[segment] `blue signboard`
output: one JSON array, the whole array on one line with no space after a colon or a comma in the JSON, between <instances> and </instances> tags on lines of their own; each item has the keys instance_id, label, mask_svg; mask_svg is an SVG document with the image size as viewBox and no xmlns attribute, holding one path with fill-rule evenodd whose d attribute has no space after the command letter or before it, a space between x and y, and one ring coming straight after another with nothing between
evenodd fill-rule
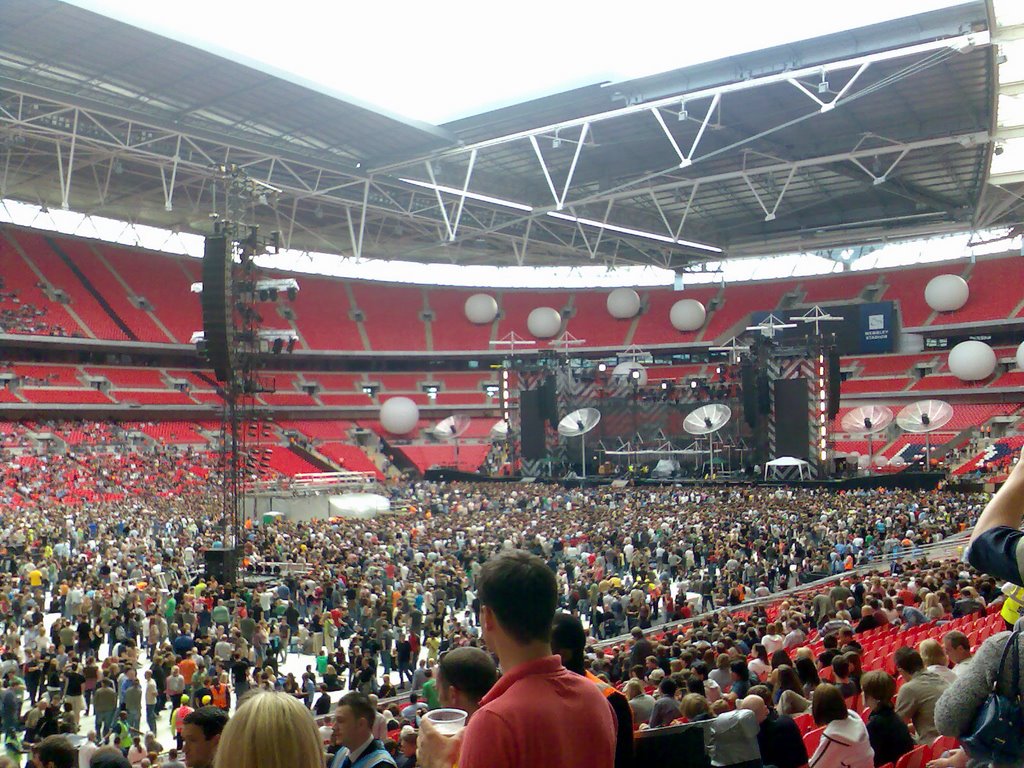
<instances>
[{"instance_id":1,"label":"blue signboard","mask_svg":"<svg viewBox=\"0 0 1024 768\"><path fill-rule=\"evenodd\" d=\"M893 352L895 339L894 319L895 315L893 301L865 304L860 306L860 328L861 342L859 351L863 354Z\"/></svg>"}]
</instances>

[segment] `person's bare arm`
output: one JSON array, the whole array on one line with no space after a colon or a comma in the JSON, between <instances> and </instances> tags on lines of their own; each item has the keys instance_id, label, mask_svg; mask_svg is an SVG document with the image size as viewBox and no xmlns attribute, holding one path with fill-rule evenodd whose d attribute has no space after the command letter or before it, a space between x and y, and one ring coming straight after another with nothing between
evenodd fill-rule
<instances>
[{"instance_id":1,"label":"person's bare arm","mask_svg":"<svg viewBox=\"0 0 1024 768\"><path fill-rule=\"evenodd\" d=\"M1012 528L1019 528L1024 518L1024 461L1018 461L1005 483L990 501L984 510L973 530L971 538L971 544L984 532L993 528L1001 526L1008 526Z\"/></svg>"}]
</instances>

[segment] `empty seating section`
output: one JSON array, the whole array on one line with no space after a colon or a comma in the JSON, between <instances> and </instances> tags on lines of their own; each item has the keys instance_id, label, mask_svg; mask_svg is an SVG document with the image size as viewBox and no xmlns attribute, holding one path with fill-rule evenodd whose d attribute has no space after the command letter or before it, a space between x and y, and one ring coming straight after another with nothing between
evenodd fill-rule
<instances>
[{"instance_id":1,"label":"empty seating section","mask_svg":"<svg viewBox=\"0 0 1024 768\"><path fill-rule=\"evenodd\" d=\"M293 407L308 407L318 405L316 399L304 393L292 392L278 392L274 393L262 393L258 398L268 405L272 406Z\"/></svg>"},{"instance_id":2,"label":"empty seating section","mask_svg":"<svg viewBox=\"0 0 1024 768\"><path fill-rule=\"evenodd\" d=\"M396 350L413 351L426 349L426 327L421 316L424 309L423 288L353 282L352 289L356 306L363 314L363 326L373 350ZM469 323L463 318L464 325Z\"/></svg>"},{"instance_id":3,"label":"empty seating section","mask_svg":"<svg viewBox=\"0 0 1024 768\"><path fill-rule=\"evenodd\" d=\"M467 290L458 290L435 288L428 291L427 297L433 318L430 324L432 344L432 349L440 351L475 350L488 350L493 324L476 325L469 322L465 316L464 308L465 302L474 292ZM525 335L523 331L518 331L519 335Z\"/></svg>"},{"instance_id":4,"label":"empty seating section","mask_svg":"<svg viewBox=\"0 0 1024 768\"><path fill-rule=\"evenodd\" d=\"M918 364L936 362L939 356L934 353L917 354L875 355L843 358L843 366L849 363L859 367L858 377L909 376Z\"/></svg>"},{"instance_id":5,"label":"empty seating section","mask_svg":"<svg viewBox=\"0 0 1024 768\"><path fill-rule=\"evenodd\" d=\"M612 317L607 310L607 291L577 291L573 297L574 316L568 321L567 329L572 335L584 341L586 347L610 347L621 349L625 346L628 332L632 324L632 319L619 320Z\"/></svg>"},{"instance_id":6,"label":"empty seating section","mask_svg":"<svg viewBox=\"0 0 1024 768\"><path fill-rule=\"evenodd\" d=\"M346 420L283 420L276 423L281 430L293 430L299 432L308 438L316 440L342 440L347 439L349 430L353 428L354 422Z\"/></svg>"},{"instance_id":7,"label":"empty seating section","mask_svg":"<svg viewBox=\"0 0 1024 768\"><path fill-rule=\"evenodd\" d=\"M104 393L94 389L70 389L21 387L18 393L29 402L43 404L73 404L78 405L101 404L112 404L112 400Z\"/></svg>"},{"instance_id":8,"label":"empty seating section","mask_svg":"<svg viewBox=\"0 0 1024 768\"><path fill-rule=\"evenodd\" d=\"M481 371L477 372L433 372L432 380L441 384L443 391L466 391L478 392L482 391L485 385L490 384L498 385L500 372L496 371Z\"/></svg>"},{"instance_id":9,"label":"empty seating section","mask_svg":"<svg viewBox=\"0 0 1024 768\"><path fill-rule=\"evenodd\" d=\"M862 455L868 455L869 447L869 442L866 440L838 440L833 443L834 450L838 453L847 453L856 452ZM877 447L881 444L878 442L874 442L871 447Z\"/></svg>"},{"instance_id":10,"label":"empty seating section","mask_svg":"<svg viewBox=\"0 0 1024 768\"><path fill-rule=\"evenodd\" d=\"M131 302L123 286L97 255L90 244L72 239L62 239L58 245L93 288L107 303L110 308L132 331L138 340L157 343L167 343L172 341L153 321L147 312L139 308ZM191 301L195 300L193 295L189 294L187 298Z\"/></svg>"},{"instance_id":11,"label":"empty seating section","mask_svg":"<svg viewBox=\"0 0 1024 768\"><path fill-rule=\"evenodd\" d=\"M0 403L20 403L24 401L16 395L13 391L4 386L0 386Z\"/></svg>"},{"instance_id":12,"label":"empty seating section","mask_svg":"<svg viewBox=\"0 0 1024 768\"><path fill-rule=\"evenodd\" d=\"M409 441L419 437L419 433L423 430L433 427L434 423L426 419L420 419L412 430L408 433L404 435L395 435L387 431L379 421L374 419L359 419L356 423L358 427L369 430L388 441Z\"/></svg>"},{"instance_id":13,"label":"empty seating section","mask_svg":"<svg viewBox=\"0 0 1024 768\"><path fill-rule=\"evenodd\" d=\"M369 472L379 479L383 479L383 473L358 446L348 444L340 442L325 442L316 447L317 451L346 470L358 472Z\"/></svg>"},{"instance_id":14,"label":"empty seating section","mask_svg":"<svg viewBox=\"0 0 1024 768\"><path fill-rule=\"evenodd\" d=\"M425 373L368 373L367 377L371 383L378 383L385 392L419 393L423 392L421 384L427 379Z\"/></svg>"},{"instance_id":15,"label":"empty seating section","mask_svg":"<svg viewBox=\"0 0 1024 768\"><path fill-rule=\"evenodd\" d=\"M301 374L303 382L319 384L322 391L339 392L351 392L360 388L364 382L364 377L362 373L337 373L315 372L305 372Z\"/></svg>"},{"instance_id":16,"label":"empty seating section","mask_svg":"<svg viewBox=\"0 0 1024 768\"><path fill-rule=\"evenodd\" d=\"M942 274L962 274L964 266L961 262L937 266L885 271L884 278L887 286L881 297L882 300L893 300L899 304L902 324L905 328L924 326L933 312L924 300L924 288L933 277Z\"/></svg>"},{"instance_id":17,"label":"empty seating section","mask_svg":"<svg viewBox=\"0 0 1024 768\"><path fill-rule=\"evenodd\" d=\"M720 289L716 286L702 286L680 292L664 289L652 289L646 293L646 310L638 319L631 343L638 345L660 345L686 343L695 341L699 338L712 338L706 335L702 336L702 331L686 332L677 331L670 323L669 314L673 303L683 299L694 299L699 301L707 308L712 300L718 295ZM714 314L708 309L709 318Z\"/></svg>"},{"instance_id":18,"label":"empty seating section","mask_svg":"<svg viewBox=\"0 0 1024 768\"><path fill-rule=\"evenodd\" d=\"M293 305L298 329L309 349L346 351L365 350L356 322L352 320L349 314L351 307L341 281L303 275L296 278L300 283L300 289Z\"/></svg>"},{"instance_id":19,"label":"empty seating section","mask_svg":"<svg viewBox=\"0 0 1024 768\"><path fill-rule=\"evenodd\" d=\"M268 464L269 468L283 475L290 476L306 473L318 473L324 471L321 467L313 464L287 447L274 445L269 448L269 459Z\"/></svg>"},{"instance_id":20,"label":"empty seating section","mask_svg":"<svg viewBox=\"0 0 1024 768\"><path fill-rule=\"evenodd\" d=\"M804 293L802 302L809 305L830 302L852 301L858 298L865 288L874 283L878 277L874 274L862 272L830 276L805 280L802 286Z\"/></svg>"},{"instance_id":21,"label":"empty seating section","mask_svg":"<svg viewBox=\"0 0 1024 768\"><path fill-rule=\"evenodd\" d=\"M491 430L497 420L493 419L479 418L475 418L471 420L469 428L462 434L462 440L475 439L486 439L490 437Z\"/></svg>"},{"instance_id":22,"label":"empty seating section","mask_svg":"<svg viewBox=\"0 0 1024 768\"><path fill-rule=\"evenodd\" d=\"M102 253L107 262L138 297L144 298L152 307L155 315L179 343L189 343L192 333L202 329L201 304L196 295L190 293L191 275L182 265L186 258L145 251L139 251L111 245L97 244L96 248Z\"/></svg>"},{"instance_id":23,"label":"empty seating section","mask_svg":"<svg viewBox=\"0 0 1024 768\"><path fill-rule=\"evenodd\" d=\"M36 364L27 364L17 363L10 367L14 374L22 379L22 386L57 386L75 388L86 388L80 377L80 371L76 366L64 365Z\"/></svg>"},{"instance_id":24,"label":"empty seating section","mask_svg":"<svg viewBox=\"0 0 1024 768\"><path fill-rule=\"evenodd\" d=\"M298 374L293 372L281 371L260 371L260 378L272 381L277 392L298 391Z\"/></svg>"},{"instance_id":25,"label":"empty seating section","mask_svg":"<svg viewBox=\"0 0 1024 768\"><path fill-rule=\"evenodd\" d=\"M370 396L360 393L347 394L327 393L319 393L318 398L324 406L345 407L369 407L373 406L374 402Z\"/></svg>"},{"instance_id":26,"label":"empty seating section","mask_svg":"<svg viewBox=\"0 0 1024 768\"><path fill-rule=\"evenodd\" d=\"M441 392L437 393L434 399L434 403L439 406L446 405L456 406L463 405L484 405L488 403L489 399L485 392Z\"/></svg>"},{"instance_id":27,"label":"empty seating section","mask_svg":"<svg viewBox=\"0 0 1024 768\"><path fill-rule=\"evenodd\" d=\"M876 378L872 379L848 379L841 383L841 395L846 395L881 392L893 392L905 390L912 382L907 378Z\"/></svg>"},{"instance_id":28,"label":"empty seating section","mask_svg":"<svg viewBox=\"0 0 1024 768\"><path fill-rule=\"evenodd\" d=\"M934 455L935 450L955 437L955 433L949 432L936 432L931 434L927 441L924 434L904 434L899 437L883 450L881 454L891 459L898 455L908 463L918 460L923 460L926 446L929 442Z\"/></svg>"},{"instance_id":29,"label":"empty seating section","mask_svg":"<svg viewBox=\"0 0 1024 768\"><path fill-rule=\"evenodd\" d=\"M981 322L1006 319L1011 316L1024 299L1018 290L1008 290L1009 286L1024 286L1024 260L1017 258L979 261L973 265L968 282L970 291L967 303L958 311L939 313L929 325L940 325ZM959 270L954 267L948 270L956 274Z\"/></svg>"},{"instance_id":30,"label":"empty seating section","mask_svg":"<svg viewBox=\"0 0 1024 768\"><path fill-rule=\"evenodd\" d=\"M912 385L911 389L916 391L927 390L937 391L940 390L956 390L977 389L985 386L986 381L974 382L966 382L962 381L957 377L951 374L932 374L924 377Z\"/></svg>"},{"instance_id":31,"label":"empty seating section","mask_svg":"<svg viewBox=\"0 0 1024 768\"><path fill-rule=\"evenodd\" d=\"M946 428L951 431L957 431L985 424L988 420L996 416L1008 415L1016 411L1020 405L1016 403L987 404L965 403L953 403L953 416Z\"/></svg>"},{"instance_id":32,"label":"empty seating section","mask_svg":"<svg viewBox=\"0 0 1024 768\"><path fill-rule=\"evenodd\" d=\"M1004 387L1016 389L1024 388L1024 372L1020 371L1009 371L995 378L989 386L994 387Z\"/></svg>"},{"instance_id":33,"label":"empty seating section","mask_svg":"<svg viewBox=\"0 0 1024 768\"><path fill-rule=\"evenodd\" d=\"M162 444L188 445L209 445L209 440L198 430L198 425L192 422L180 421L164 421L160 422L125 422L120 425L126 429L134 429L147 435Z\"/></svg>"},{"instance_id":34,"label":"empty seating section","mask_svg":"<svg viewBox=\"0 0 1024 768\"><path fill-rule=\"evenodd\" d=\"M118 367L107 367L87 366L84 370L87 375L106 378L116 388L157 389L167 389L168 385L160 369Z\"/></svg>"},{"instance_id":35,"label":"empty seating section","mask_svg":"<svg viewBox=\"0 0 1024 768\"><path fill-rule=\"evenodd\" d=\"M185 380L189 385L192 390L211 391L215 389L216 385L212 370L204 374L200 372L180 369L166 369L166 374L169 378L177 380Z\"/></svg>"},{"instance_id":36,"label":"empty seating section","mask_svg":"<svg viewBox=\"0 0 1024 768\"><path fill-rule=\"evenodd\" d=\"M533 309L540 307L550 307L560 312L569 304L569 293L555 291L509 292L502 293L498 299L502 315L498 325L497 338L501 339L511 332L527 339L537 341L533 348L542 349L548 346L548 340L536 340L529 331L527 325L528 316ZM469 325L468 320L463 319L463 325Z\"/></svg>"},{"instance_id":37,"label":"empty seating section","mask_svg":"<svg viewBox=\"0 0 1024 768\"><path fill-rule=\"evenodd\" d=\"M785 293L794 289L796 283L789 281L767 281L759 283L733 285L725 291L723 304L711 314L701 337L705 340L724 340L742 330L753 312L762 311L769 312L774 311Z\"/></svg>"},{"instance_id":38,"label":"empty seating section","mask_svg":"<svg viewBox=\"0 0 1024 768\"><path fill-rule=\"evenodd\" d=\"M70 307L88 327L97 338L118 341L129 339L127 334L120 328L86 288L75 274L52 248L49 241L41 235L23 231L18 231L15 236L27 255L54 288L61 289L70 297ZM62 239L58 241L62 247L72 241Z\"/></svg>"},{"instance_id":39,"label":"empty seating section","mask_svg":"<svg viewBox=\"0 0 1024 768\"><path fill-rule=\"evenodd\" d=\"M0 235L0 276L2 280L0 304L0 332L13 334L36 335L85 336L84 331L59 303L51 302L39 285L39 277L32 271L16 249L6 237Z\"/></svg>"},{"instance_id":40,"label":"empty seating section","mask_svg":"<svg viewBox=\"0 0 1024 768\"><path fill-rule=\"evenodd\" d=\"M137 403L141 405L185 405L190 406L195 405L195 401L186 394L179 391L164 391L117 389L108 394L119 403Z\"/></svg>"},{"instance_id":41,"label":"empty seating section","mask_svg":"<svg viewBox=\"0 0 1024 768\"><path fill-rule=\"evenodd\" d=\"M456 456L456 447L453 443L443 445L408 445L397 447L396 451L403 454L421 473L433 467L443 467L456 468L463 471L476 471L485 460L489 449L489 445L459 444Z\"/></svg>"}]
</instances>

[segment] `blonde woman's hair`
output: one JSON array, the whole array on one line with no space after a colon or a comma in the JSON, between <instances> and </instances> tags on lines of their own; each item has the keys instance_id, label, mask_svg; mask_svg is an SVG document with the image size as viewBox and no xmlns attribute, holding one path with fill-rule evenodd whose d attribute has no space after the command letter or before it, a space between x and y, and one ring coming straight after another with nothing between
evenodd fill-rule
<instances>
[{"instance_id":1,"label":"blonde woman's hair","mask_svg":"<svg viewBox=\"0 0 1024 768\"><path fill-rule=\"evenodd\" d=\"M242 698L240 706L224 728L214 761L214 768L318 768L322 768L325 763L321 737L310 712L298 699L284 693L269 691L255 691Z\"/></svg>"},{"instance_id":2,"label":"blonde woman's hair","mask_svg":"<svg viewBox=\"0 0 1024 768\"><path fill-rule=\"evenodd\" d=\"M948 659L942 646L938 641L932 638L928 638L919 643L918 650L926 666L938 665L943 666L948 666Z\"/></svg>"}]
</instances>

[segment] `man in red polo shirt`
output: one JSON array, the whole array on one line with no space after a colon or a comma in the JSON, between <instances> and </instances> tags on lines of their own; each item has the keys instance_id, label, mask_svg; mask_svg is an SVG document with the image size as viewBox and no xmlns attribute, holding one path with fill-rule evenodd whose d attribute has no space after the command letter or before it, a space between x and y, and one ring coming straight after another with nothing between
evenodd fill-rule
<instances>
[{"instance_id":1,"label":"man in red polo shirt","mask_svg":"<svg viewBox=\"0 0 1024 768\"><path fill-rule=\"evenodd\" d=\"M554 574L541 559L521 550L501 554L484 564L477 580L481 627L488 648L497 655L504 674L485 697L467 727L453 738L440 735L427 720L422 725L418 752L420 765L428 768L486 768L537 768L614 768L616 723L609 703L593 683L564 669L560 657L552 654L551 633L557 600L557 586Z\"/></svg>"}]
</instances>

